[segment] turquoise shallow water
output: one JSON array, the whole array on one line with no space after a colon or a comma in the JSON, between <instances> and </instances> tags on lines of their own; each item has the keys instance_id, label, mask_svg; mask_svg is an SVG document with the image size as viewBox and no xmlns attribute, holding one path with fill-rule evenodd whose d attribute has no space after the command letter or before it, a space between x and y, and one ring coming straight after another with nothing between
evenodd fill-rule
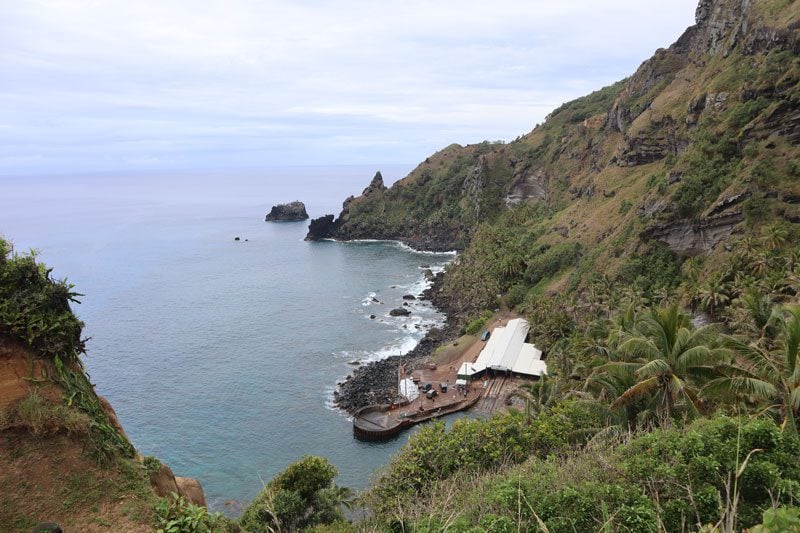
<instances>
[{"instance_id":1,"label":"turquoise shallow water","mask_svg":"<svg viewBox=\"0 0 800 533\"><path fill-rule=\"evenodd\" d=\"M43 259L86 294L76 311L87 324L88 354L85 361L98 392L108 397L138 450L162 458L177 474L200 478L212 506L221 509L225 500L249 501L267 479L304 454L326 455L340 470L339 484L365 488L371 475L408 437L381 444L362 443L353 439L349 419L330 406L334 387L352 368L351 361L364 361L410 350L426 329L443 317L423 303L415 303L411 318L389 318L389 309L401 305L403 294L423 290L422 263L439 269L453 256L416 253L394 243L304 243L306 223L264 223L263 216L273 203L304 199L312 216L338 211L341 199L359 192L372 176L371 169L360 167L277 169L257 173L149 176L0 178L0 193L7 208L0 213L0 231L20 248L39 247ZM387 182L405 174L407 167L383 169Z\"/></svg>"}]
</instances>

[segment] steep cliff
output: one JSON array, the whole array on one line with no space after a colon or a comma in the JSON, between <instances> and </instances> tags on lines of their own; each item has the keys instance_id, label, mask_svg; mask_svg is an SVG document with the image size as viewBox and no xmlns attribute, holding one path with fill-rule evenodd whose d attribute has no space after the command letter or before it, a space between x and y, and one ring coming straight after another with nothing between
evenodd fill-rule
<instances>
[{"instance_id":1,"label":"steep cliff","mask_svg":"<svg viewBox=\"0 0 800 533\"><path fill-rule=\"evenodd\" d=\"M557 108L531 132L507 144L452 145L428 158L406 177L387 189L371 190L347 201L339 217L330 221L328 236L342 239L365 238L396 238L423 249L467 249L480 228L499 224L526 235L520 250L502 251L518 255L506 268L520 275L505 275L491 290L508 291L514 284L532 282L520 274L538 267L538 255L557 246L578 245L581 252L546 280L548 289L576 288L583 274L598 271L613 277L620 276L631 260L659 249L659 241L680 258L719 253L723 243L731 247L739 234L754 235L771 223L795 224L800 215L792 200L800 194L798 154L800 139L800 2L783 0L702 0L697 8L696 21L671 47L658 50L629 78ZM528 214L510 215L519 209Z\"/></svg>"},{"instance_id":2,"label":"steep cliff","mask_svg":"<svg viewBox=\"0 0 800 533\"><path fill-rule=\"evenodd\" d=\"M119 531L153 531L158 496L169 496L170 490L197 504L205 504L199 484L183 481L153 458L144 459L136 453L110 404L96 393L80 360L84 350L83 325L69 307L78 295L67 282L52 279L49 270L32 256L11 254L7 243L0 238L0 486L10 489L0 491L0 530L28 530L40 523L57 523L68 531L104 531L111 527Z\"/></svg>"}]
</instances>

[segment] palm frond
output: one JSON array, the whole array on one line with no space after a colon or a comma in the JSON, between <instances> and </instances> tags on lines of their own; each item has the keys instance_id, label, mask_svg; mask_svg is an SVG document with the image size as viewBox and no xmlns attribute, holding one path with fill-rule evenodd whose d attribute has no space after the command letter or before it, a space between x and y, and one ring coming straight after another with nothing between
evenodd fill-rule
<instances>
[{"instance_id":1,"label":"palm frond","mask_svg":"<svg viewBox=\"0 0 800 533\"><path fill-rule=\"evenodd\" d=\"M636 372L636 375L642 377L648 377L667 374L672 374L672 369L668 363L662 359L653 359L639 368Z\"/></svg>"},{"instance_id":2,"label":"palm frond","mask_svg":"<svg viewBox=\"0 0 800 533\"><path fill-rule=\"evenodd\" d=\"M659 381L657 377L651 377L636 384L627 390L610 405L611 409L616 409L622 406L632 403L648 394L659 387Z\"/></svg>"}]
</instances>

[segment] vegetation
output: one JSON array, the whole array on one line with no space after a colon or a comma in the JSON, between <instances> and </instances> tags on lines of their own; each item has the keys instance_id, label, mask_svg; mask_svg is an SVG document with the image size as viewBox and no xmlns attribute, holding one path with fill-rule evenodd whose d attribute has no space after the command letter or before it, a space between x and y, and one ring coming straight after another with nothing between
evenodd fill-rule
<instances>
[{"instance_id":1,"label":"vegetation","mask_svg":"<svg viewBox=\"0 0 800 533\"><path fill-rule=\"evenodd\" d=\"M205 507L186 502L185 498L173 493L167 498L162 498L155 506L156 525L158 533L209 533L233 530L233 524L220 513L209 513Z\"/></svg>"},{"instance_id":2,"label":"vegetation","mask_svg":"<svg viewBox=\"0 0 800 533\"><path fill-rule=\"evenodd\" d=\"M735 38L683 39L678 47L659 51L630 78L557 108L540 127L510 143L454 144L433 155L391 188L371 186L367 194L348 200L337 227L341 238L403 238L424 247L464 250L447 270L442 294L465 333L478 333L492 310L503 302L530 321L532 338L546 352L549 377L509 395L525 405L489 419L458 421L448 431L441 422L424 426L380 473L362 500L369 510L359 525L347 524L341 506L354 503L351 492L335 485L336 469L321 457L305 457L271 480L240 519L246 531L346 531L358 527L386 531L742 531L798 531L799 516L800 314L800 197L796 111L800 97L800 60L792 44L800 15L800 2L757 0L747 22L715 25L753 33ZM79 364L81 324L68 308L77 295L66 281L55 281L33 255L12 255L8 244L0 240L0 334L13 337L51 361L68 404L79 408L82 419L57 408L42 414L41 399L31 398L3 421L37 430L79 431L87 420L92 442L111 457L130 454L125 442L109 425ZM173 499L158 509L161 528L226 528L204 512ZM648 237L671 229L673 238L657 242ZM726 48L723 53L704 48L710 40ZM723 215L734 228L713 225Z\"/></svg>"},{"instance_id":3,"label":"vegetation","mask_svg":"<svg viewBox=\"0 0 800 533\"><path fill-rule=\"evenodd\" d=\"M319 525L334 524L343 520L342 505L349 506L352 502L352 492L348 489L334 485L333 481L339 472L324 457L306 456L296 462L291 464L273 479L245 510L240 521L241 526L248 532L294 531Z\"/></svg>"},{"instance_id":4,"label":"vegetation","mask_svg":"<svg viewBox=\"0 0 800 533\"><path fill-rule=\"evenodd\" d=\"M0 334L20 340L33 349L36 353L49 358L60 357L65 360L75 360L86 349L80 335L84 324L71 312L70 302L77 302L76 297L80 296L66 280L54 280L51 276L52 269L36 261L35 253L24 255L12 254L10 244L0 238Z\"/></svg>"},{"instance_id":5,"label":"vegetation","mask_svg":"<svg viewBox=\"0 0 800 533\"><path fill-rule=\"evenodd\" d=\"M397 495L391 500L379 495L380 506L373 525L382 530L435 531L539 531L562 532L585 531L675 531L698 530L708 525L722 530L732 511L736 511L735 530L761 523L762 513L776 506L796 504L800 477L795 459L800 448L797 438L782 432L772 421L739 419L721 416L711 419L702 419L683 428L658 429L645 434L625 434L613 439L596 440L580 451L571 451L565 441L561 453L545 454L534 445L530 450L532 457L520 465L478 474L462 470L444 480L430 479L426 492ZM406 448L405 459L423 460L426 451L419 448L414 456ZM504 423L521 428L526 426L521 418L506 418Z\"/></svg>"},{"instance_id":6,"label":"vegetation","mask_svg":"<svg viewBox=\"0 0 800 533\"><path fill-rule=\"evenodd\" d=\"M0 431L8 429L24 429L37 436L50 434L65 433L84 436L88 434L91 423L91 419L84 413L60 404L53 404L35 391L20 402L0 414Z\"/></svg>"}]
</instances>

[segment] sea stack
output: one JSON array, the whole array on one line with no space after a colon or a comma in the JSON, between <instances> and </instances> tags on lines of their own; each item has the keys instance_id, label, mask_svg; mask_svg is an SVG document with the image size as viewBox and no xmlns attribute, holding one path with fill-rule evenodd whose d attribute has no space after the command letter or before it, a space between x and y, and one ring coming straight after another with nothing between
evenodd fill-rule
<instances>
[{"instance_id":1,"label":"sea stack","mask_svg":"<svg viewBox=\"0 0 800 533\"><path fill-rule=\"evenodd\" d=\"M304 203L299 201L294 201L286 204L281 204L273 206L271 210L265 217L265 221L301 221L309 219Z\"/></svg>"}]
</instances>

